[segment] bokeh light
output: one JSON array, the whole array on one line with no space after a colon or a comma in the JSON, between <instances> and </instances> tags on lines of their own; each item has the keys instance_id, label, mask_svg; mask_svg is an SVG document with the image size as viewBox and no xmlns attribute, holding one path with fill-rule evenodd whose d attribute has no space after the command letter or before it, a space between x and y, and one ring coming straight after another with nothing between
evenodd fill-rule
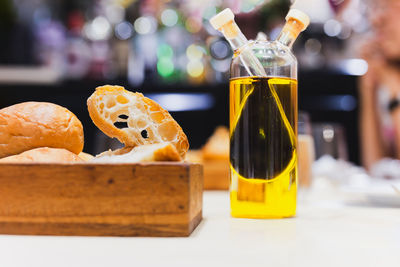
<instances>
[{"instance_id":1,"label":"bokeh light","mask_svg":"<svg viewBox=\"0 0 400 267\"><path fill-rule=\"evenodd\" d=\"M305 43L305 51L309 54L316 55L320 53L322 46L321 42L317 39L313 38L309 38Z\"/></svg>"},{"instance_id":2,"label":"bokeh light","mask_svg":"<svg viewBox=\"0 0 400 267\"><path fill-rule=\"evenodd\" d=\"M166 44L163 44L159 46L157 50L157 54L158 58L172 58L173 56L173 52L172 47Z\"/></svg>"},{"instance_id":3,"label":"bokeh light","mask_svg":"<svg viewBox=\"0 0 400 267\"><path fill-rule=\"evenodd\" d=\"M222 60L223 59L230 58L231 56L231 50L230 46L225 40L219 39L218 40L210 44L210 52L212 57L216 59Z\"/></svg>"},{"instance_id":4,"label":"bokeh light","mask_svg":"<svg viewBox=\"0 0 400 267\"><path fill-rule=\"evenodd\" d=\"M171 59L170 58L162 57L164 58L160 58L157 63L157 70L160 75L164 77L167 77L173 74L174 70L174 65Z\"/></svg>"},{"instance_id":5,"label":"bokeh light","mask_svg":"<svg viewBox=\"0 0 400 267\"><path fill-rule=\"evenodd\" d=\"M352 29L349 25L345 24L342 24L342 26L340 34L339 33L338 38L344 40L350 38L352 33Z\"/></svg>"},{"instance_id":6,"label":"bokeh light","mask_svg":"<svg viewBox=\"0 0 400 267\"><path fill-rule=\"evenodd\" d=\"M215 6L209 6L206 8L205 9L203 13L203 19L208 21L210 18L217 14L217 11Z\"/></svg>"},{"instance_id":7,"label":"bokeh light","mask_svg":"<svg viewBox=\"0 0 400 267\"><path fill-rule=\"evenodd\" d=\"M171 27L175 25L178 21L178 15L176 11L172 9L166 9L162 12L161 17L161 22L166 26Z\"/></svg>"},{"instance_id":8,"label":"bokeh light","mask_svg":"<svg viewBox=\"0 0 400 267\"><path fill-rule=\"evenodd\" d=\"M154 33L157 29L157 24L156 20L152 17L148 16L142 16L135 20L134 24L134 28L137 33L142 34L147 34Z\"/></svg>"},{"instance_id":9,"label":"bokeh light","mask_svg":"<svg viewBox=\"0 0 400 267\"><path fill-rule=\"evenodd\" d=\"M328 36L333 37L338 36L340 33L342 29L341 23L336 20L332 19L330 20L328 20L324 25L324 31Z\"/></svg>"},{"instance_id":10,"label":"bokeh light","mask_svg":"<svg viewBox=\"0 0 400 267\"><path fill-rule=\"evenodd\" d=\"M356 58L352 59L350 59L342 60L339 64L340 69L345 73L349 75L360 76L364 75L368 70L368 64L365 60Z\"/></svg>"},{"instance_id":11,"label":"bokeh light","mask_svg":"<svg viewBox=\"0 0 400 267\"><path fill-rule=\"evenodd\" d=\"M203 49L197 45L193 44L191 44L186 50L186 54L190 61L191 60L200 60L202 58L203 54Z\"/></svg>"},{"instance_id":12,"label":"bokeh light","mask_svg":"<svg viewBox=\"0 0 400 267\"><path fill-rule=\"evenodd\" d=\"M246 1L242 1L241 10L241 11L246 13L249 12L253 11L257 5L263 2L263 0L244 0Z\"/></svg>"},{"instance_id":13,"label":"bokeh light","mask_svg":"<svg viewBox=\"0 0 400 267\"><path fill-rule=\"evenodd\" d=\"M120 22L124 19L125 11L125 9L120 5L116 3L112 4L110 4L106 5L105 10L105 14L108 19L112 24L116 24Z\"/></svg>"},{"instance_id":14,"label":"bokeh light","mask_svg":"<svg viewBox=\"0 0 400 267\"><path fill-rule=\"evenodd\" d=\"M84 30L85 33L87 37L91 40L103 40L108 39L111 33L111 26L109 22L106 18L102 16L98 16L90 23L85 25Z\"/></svg>"},{"instance_id":15,"label":"bokeh light","mask_svg":"<svg viewBox=\"0 0 400 267\"><path fill-rule=\"evenodd\" d=\"M187 71L190 76L196 78L202 75L204 71L204 66L202 62L197 60L193 61L189 61L187 65Z\"/></svg>"},{"instance_id":16,"label":"bokeh light","mask_svg":"<svg viewBox=\"0 0 400 267\"><path fill-rule=\"evenodd\" d=\"M213 69L219 72L227 72L229 70L230 66L230 64L231 60L229 59L221 60L217 60L213 59L212 61L211 59L211 65Z\"/></svg>"},{"instance_id":17,"label":"bokeh light","mask_svg":"<svg viewBox=\"0 0 400 267\"><path fill-rule=\"evenodd\" d=\"M202 24L194 18L193 17L189 17L186 21L185 23L185 27L188 31L192 33L196 33L200 31L202 27Z\"/></svg>"},{"instance_id":18,"label":"bokeh light","mask_svg":"<svg viewBox=\"0 0 400 267\"><path fill-rule=\"evenodd\" d=\"M115 34L118 39L122 40L126 40L132 37L133 33L133 28L132 24L126 21L124 21L116 25L115 30Z\"/></svg>"}]
</instances>

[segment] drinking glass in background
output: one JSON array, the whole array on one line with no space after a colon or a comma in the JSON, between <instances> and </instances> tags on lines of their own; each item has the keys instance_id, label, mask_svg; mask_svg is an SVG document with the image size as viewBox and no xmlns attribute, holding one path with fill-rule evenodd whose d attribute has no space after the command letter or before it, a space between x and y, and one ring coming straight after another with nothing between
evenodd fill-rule
<instances>
[{"instance_id":1,"label":"drinking glass in background","mask_svg":"<svg viewBox=\"0 0 400 267\"><path fill-rule=\"evenodd\" d=\"M300 111L298 117L298 179L299 187L309 187L312 182L312 164L315 160L315 156L314 141L312 133L312 128L309 115L306 113Z\"/></svg>"},{"instance_id":2,"label":"drinking glass in background","mask_svg":"<svg viewBox=\"0 0 400 267\"><path fill-rule=\"evenodd\" d=\"M344 127L337 123L321 123L317 124L313 124L312 129L315 142L315 150L317 159L325 155L329 155L336 159L340 159L346 161L348 160L348 155L347 146Z\"/></svg>"}]
</instances>

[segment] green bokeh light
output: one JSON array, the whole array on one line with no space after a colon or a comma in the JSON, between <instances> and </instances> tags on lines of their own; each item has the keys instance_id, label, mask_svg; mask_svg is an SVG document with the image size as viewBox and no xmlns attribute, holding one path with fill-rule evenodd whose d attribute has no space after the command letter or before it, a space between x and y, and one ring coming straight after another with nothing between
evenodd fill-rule
<instances>
[{"instance_id":1,"label":"green bokeh light","mask_svg":"<svg viewBox=\"0 0 400 267\"><path fill-rule=\"evenodd\" d=\"M157 49L157 55L159 59L166 58L171 59L173 56L173 50L170 46L166 44L161 44Z\"/></svg>"},{"instance_id":2,"label":"green bokeh light","mask_svg":"<svg viewBox=\"0 0 400 267\"><path fill-rule=\"evenodd\" d=\"M162 57L158 60L157 65L157 70L159 74L163 77L167 77L173 74L174 70L174 65L171 59L170 58Z\"/></svg>"}]
</instances>

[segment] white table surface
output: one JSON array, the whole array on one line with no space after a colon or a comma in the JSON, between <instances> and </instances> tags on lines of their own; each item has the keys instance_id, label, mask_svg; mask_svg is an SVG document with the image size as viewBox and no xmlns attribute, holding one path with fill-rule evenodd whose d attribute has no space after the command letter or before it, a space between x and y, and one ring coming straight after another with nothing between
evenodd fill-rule
<instances>
[{"instance_id":1,"label":"white table surface","mask_svg":"<svg viewBox=\"0 0 400 267\"><path fill-rule=\"evenodd\" d=\"M319 190L319 193L301 192L299 197L298 212L296 218L277 220L232 219L229 214L229 194L223 191L205 192L203 206L203 220L189 238L138 238L17 236L0 235L0 266L98 266L307 266L400 266L400 209L368 205L362 202L347 203L341 196L328 190Z\"/></svg>"}]
</instances>

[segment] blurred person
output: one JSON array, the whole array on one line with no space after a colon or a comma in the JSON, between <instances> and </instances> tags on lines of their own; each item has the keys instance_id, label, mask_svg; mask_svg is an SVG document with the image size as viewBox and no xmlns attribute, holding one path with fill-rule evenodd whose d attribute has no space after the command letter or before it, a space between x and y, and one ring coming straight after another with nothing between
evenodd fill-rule
<instances>
[{"instance_id":1,"label":"blurred person","mask_svg":"<svg viewBox=\"0 0 400 267\"><path fill-rule=\"evenodd\" d=\"M400 159L400 21L398 17L400 13L400 0L369 0L371 26L373 29L373 36L369 42L365 44L362 50L363 57L367 60L369 68L367 73L361 78L359 87L360 103L360 126L361 148L362 163L368 170L376 162L386 157L396 158Z\"/></svg>"}]
</instances>

